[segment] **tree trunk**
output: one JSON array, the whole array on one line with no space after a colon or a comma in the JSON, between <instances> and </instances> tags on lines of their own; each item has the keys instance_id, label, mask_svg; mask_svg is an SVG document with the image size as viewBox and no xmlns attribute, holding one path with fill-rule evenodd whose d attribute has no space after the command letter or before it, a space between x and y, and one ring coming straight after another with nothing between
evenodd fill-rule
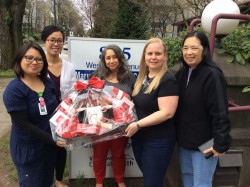
<instances>
[{"instance_id":1,"label":"tree trunk","mask_svg":"<svg viewBox=\"0 0 250 187\"><path fill-rule=\"evenodd\" d=\"M26 1L28 0L0 0L0 69L2 70L6 70L12 68L12 61L15 54L17 50L18 50L22 43L22 22L25 9Z\"/></svg>"}]
</instances>

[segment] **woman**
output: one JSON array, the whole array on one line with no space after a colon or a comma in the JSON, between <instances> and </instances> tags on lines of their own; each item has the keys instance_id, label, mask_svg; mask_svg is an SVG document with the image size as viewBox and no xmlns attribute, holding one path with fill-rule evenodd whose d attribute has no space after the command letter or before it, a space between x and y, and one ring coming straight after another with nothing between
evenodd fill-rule
<instances>
[{"instance_id":1,"label":"woman","mask_svg":"<svg viewBox=\"0 0 250 187\"><path fill-rule=\"evenodd\" d=\"M102 53L100 62L97 70L92 74L101 79L105 80L105 85L117 87L117 88L130 95L131 95L135 81L134 75L130 72L128 68L128 64L122 51L117 45L109 45L105 47ZM127 146L128 138L126 137L122 137L120 138L111 140L100 143L93 144L93 154L94 172L96 179L96 187L102 187L104 181L106 169L106 163L107 157L109 150L111 150L112 158L112 164L114 177L119 187L125 187L124 181L125 165L125 153L124 155L126 144Z\"/></svg>"},{"instance_id":2,"label":"woman","mask_svg":"<svg viewBox=\"0 0 250 187\"><path fill-rule=\"evenodd\" d=\"M66 95L67 91L71 88L76 77L75 74L75 70L72 63L62 59L59 55L61 53L65 38L64 39L64 34L62 29L53 25L49 25L51 26L46 26L43 30L41 34L41 38L44 44L46 51L46 56L48 63L48 75L54 82L56 86L56 97L59 104L62 101ZM68 187L62 181L65 167L66 163L67 154L66 149L58 147L57 154L55 169L56 175L56 179L55 183L56 187Z\"/></svg>"},{"instance_id":3,"label":"woman","mask_svg":"<svg viewBox=\"0 0 250 187\"><path fill-rule=\"evenodd\" d=\"M161 39L157 38L150 38L144 47L140 65L140 69L139 73L132 96L135 106L139 121L130 124L125 131L130 138L132 135L132 147L136 161L143 174L144 184L145 187L164 187L164 179L175 144L175 131L173 119L177 106L178 100L178 86L175 77L168 71L167 64L168 57L167 52L167 47Z\"/></svg>"},{"instance_id":4,"label":"woman","mask_svg":"<svg viewBox=\"0 0 250 187\"><path fill-rule=\"evenodd\" d=\"M38 44L24 44L17 53L13 61L13 69L17 77L10 82L6 88L3 95L3 100L6 108L11 117L12 125L10 140L10 150L12 158L17 170L19 183L20 187L50 187L53 183L54 169L56 148L56 144L62 147L66 146L64 142L54 142L52 138L49 122L51 116L58 104L55 95L55 90L53 82L47 78L47 70L48 64L43 50Z\"/></svg>"},{"instance_id":5,"label":"woman","mask_svg":"<svg viewBox=\"0 0 250 187\"><path fill-rule=\"evenodd\" d=\"M229 134L230 130L230 123L227 115L228 111L228 104L226 90L226 82L222 72L213 62L211 58L209 43L205 34L201 32L191 32L183 40L182 54L183 54L181 61L183 65L176 75L179 84L180 96L179 104L176 114L177 136L177 140L179 147L179 155L183 182L185 187L196 187L201 186L208 187L212 186L212 179L217 163L218 157L228 150L231 142L231 138ZM212 153L213 157L206 159L198 147L211 139L214 138L214 145L205 150L204 154Z\"/></svg>"}]
</instances>

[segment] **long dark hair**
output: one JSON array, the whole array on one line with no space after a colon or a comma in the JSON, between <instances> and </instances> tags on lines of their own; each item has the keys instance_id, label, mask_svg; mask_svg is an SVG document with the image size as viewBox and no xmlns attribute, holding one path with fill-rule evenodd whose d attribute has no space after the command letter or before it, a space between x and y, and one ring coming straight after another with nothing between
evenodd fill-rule
<instances>
[{"instance_id":1,"label":"long dark hair","mask_svg":"<svg viewBox=\"0 0 250 187\"><path fill-rule=\"evenodd\" d=\"M108 49L109 49L113 50L117 58L118 58L119 64L118 72L117 77L118 81L122 83L129 81L128 79L132 74L129 69L128 67L128 63L125 59L123 52L119 46L112 44L105 46L103 51L102 52L101 56L101 60L98 67L94 72L93 75L103 79L107 78L110 74L111 72L107 66L106 65L105 60L105 56Z\"/></svg>"}]
</instances>

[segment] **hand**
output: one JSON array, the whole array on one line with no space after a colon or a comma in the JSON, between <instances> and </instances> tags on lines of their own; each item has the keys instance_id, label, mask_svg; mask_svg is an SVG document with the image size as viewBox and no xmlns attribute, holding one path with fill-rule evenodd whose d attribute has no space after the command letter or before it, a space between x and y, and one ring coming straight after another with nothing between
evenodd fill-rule
<instances>
[{"instance_id":1,"label":"hand","mask_svg":"<svg viewBox=\"0 0 250 187\"><path fill-rule=\"evenodd\" d=\"M126 127L125 132L127 137L131 137L132 136L139 130L136 122L132 122L134 123L129 124L127 128Z\"/></svg>"},{"instance_id":2,"label":"hand","mask_svg":"<svg viewBox=\"0 0 250 187\"><path fill-rule=\"evenodd\" d=\"M67 147L67 142L61 141L56 141L56 145L60 147Z\"/></svg>"},{"instance_id":3,"label":"hand","mask_svg":"<svg viewBox=\"0 0 250 187\"><path fill-rule=\"evenodd\" d=\"M203 151L204 154L212 152L210 153L213 153L213 157L217 157L222 155L225 153L220 153L214 150L213 147L210 148Z\"/></svg>"}]
</instances>

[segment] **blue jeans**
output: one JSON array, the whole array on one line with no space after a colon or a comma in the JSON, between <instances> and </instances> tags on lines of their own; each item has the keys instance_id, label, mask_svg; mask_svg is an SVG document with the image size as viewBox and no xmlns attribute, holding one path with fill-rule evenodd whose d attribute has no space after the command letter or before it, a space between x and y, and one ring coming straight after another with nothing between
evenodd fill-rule
<instances>
[{"instance_id":1,"label":"blue jeans","mask_svg":"<svg viewBox=\"0 0 250 187\"><path fill-rule=\"evenodd\" d=\"M218 159L218 157L212 157L208 159L206 159L200 151L192 150L181 148L179 148L179 157L181 169L182 176L184 187L212 187L213 174L214 174L216 167Z\"/></svg>"},{"instance_id":2,"label":"blue jeans","mask_svg":"<svg viewBox=\"0 0 250 187\"><path fill-rule=\"evenodd\" d=\"M132 147L135 158L139 167L143 174L144 186L145 187L163 187L164 185L164 180L169 163L173 152L176 140L175 137L171 137L173 138L163 139L140 139L132 138Z\"/></svg>"}]
</instances>

